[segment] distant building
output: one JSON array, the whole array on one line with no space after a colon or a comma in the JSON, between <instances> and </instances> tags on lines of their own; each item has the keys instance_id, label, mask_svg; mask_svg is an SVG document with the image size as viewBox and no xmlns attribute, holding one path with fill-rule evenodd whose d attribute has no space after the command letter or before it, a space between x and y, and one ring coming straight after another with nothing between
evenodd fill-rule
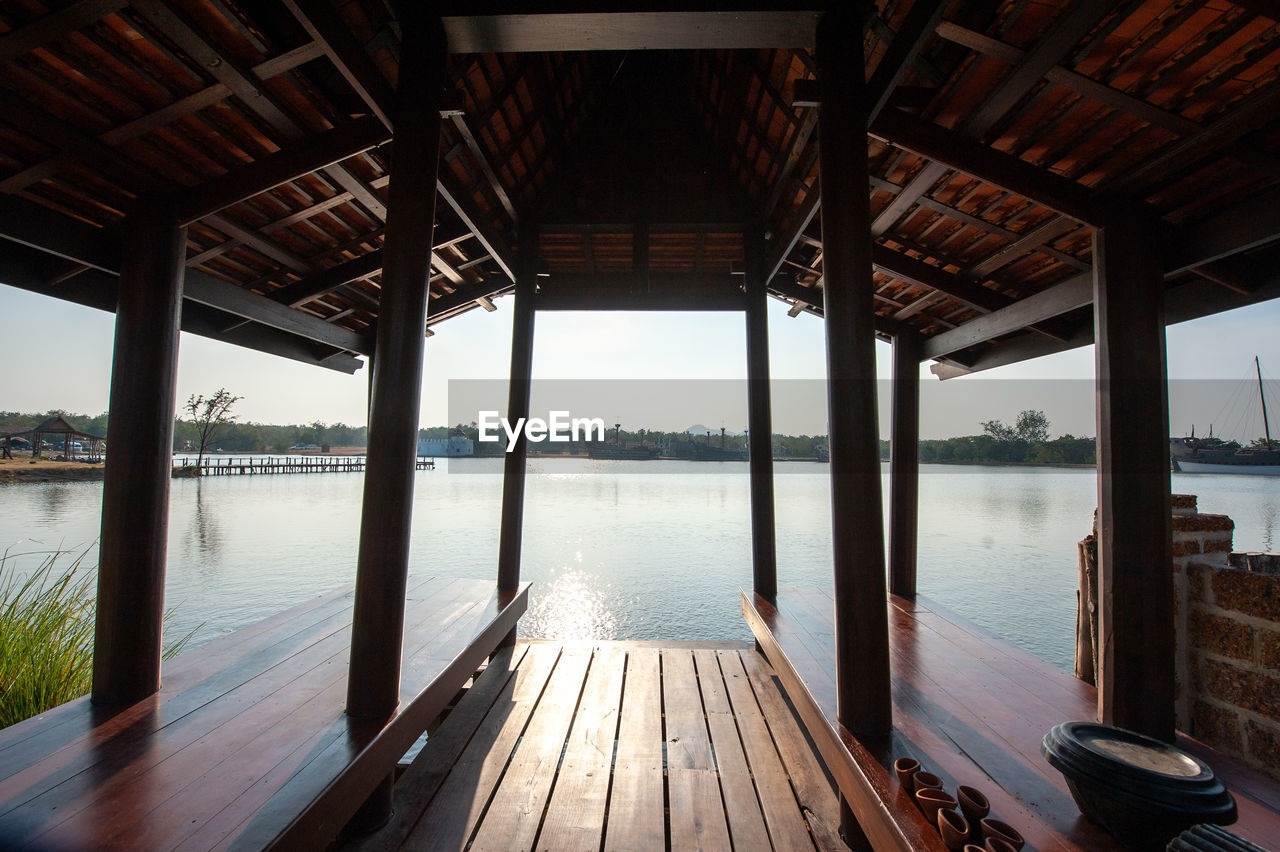
<instances>
[{"instance_id":1,"label":"distant building","mask_svg":"<svg viewBox=\"0 0 1280 852\"><path fill-rule=\"evenodd\" d=\"M474 445L472 440L466 437L460 429L453 429L448 437L443 439L419 439L417 453L421 457L449 457L474 456Z\"/></svg>"}]
</instances>

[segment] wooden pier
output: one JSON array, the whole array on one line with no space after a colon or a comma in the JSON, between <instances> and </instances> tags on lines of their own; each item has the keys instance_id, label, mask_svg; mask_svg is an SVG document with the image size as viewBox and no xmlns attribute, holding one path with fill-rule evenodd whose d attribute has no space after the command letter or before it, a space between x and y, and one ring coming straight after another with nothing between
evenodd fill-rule
<instances>
[{"instance_id":1,"label":"wooden pier","mask_svg":"<svg viewBox=\"0 0 1280 852\"><path fill-rule=\"evenodd\" d=\"M219 476L317 473L363 473L366 469L366 456L309 456L305 457L206 457L199 466L198 474L194 473L196 466L174 465L174 477L200 476L198 477ZM435 470L435 459L418 457L415 462L415 470Z\"/></svg>"}]
</instances>

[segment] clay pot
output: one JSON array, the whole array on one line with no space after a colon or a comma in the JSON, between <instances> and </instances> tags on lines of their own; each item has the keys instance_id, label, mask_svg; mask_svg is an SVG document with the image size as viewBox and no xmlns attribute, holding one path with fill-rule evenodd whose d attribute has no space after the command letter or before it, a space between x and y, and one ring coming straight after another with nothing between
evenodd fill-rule
<instances>
[{"instance_id":1,"label":"clay pot","mask_svg":"<svg viewBox=\"0 0 1280 852\"><path fill-rule=\"evenodd\" d=\"M901 786L910 794L914 788L912 777L921 770L921 766L918 760L910 757L900 757L894 763L894 770Z\"/></svg>"},{"instance_id":2,"label":"clay pot","mask_svg":"<svg viewBox=\"0 0 1280 852\"><path fill-rule=\"evenodd\" d=\"M972 826L977 827L980 821L990 814L990 805L986 796L973 787L961 785L956 789L956 797L961 811Z\"/></svg>"},{"instance_id":3,"label":"clay pot","mask_svg":"<svg viewBox=\"0 0 1280 852\"><path fill-rule=\"evenodd\" d=\"M957 805L956 799L940 789L930 788L917 789L916 796L916 801L928 821L932 824L937 824L939 810L954 810Z\"/></svg>"},{"instance_id":4,"label":"clay pot","mask_svg":"<svg viewBox=\"0 0 1280 852\"><path fill-rule=\"evenodd\" d=\"M988 846L993 838L1006 842L1012 852L1018 852L1025 844L1024 838L1010 825L1000 820L991 818L984 818L980 822L983 832L988 840Z\"/></svg>"},{"instance_id":5,"label":"clay pot","mask_svg":"<svg viewBox=\"0 0 1280 852\"><path fill-rule=\"evenodd\" d=\"M938 828L942 838L948 849L954 852L960 852L965 845L970 835L970 827L968 822L962 814L954 810L940 809L936 816Z\"/></svg>"},{"instance_id":6,"label":"clay pot","mask_svg":"<svg viewBox=\"0 0 1280 852\"><path fill-rule=\"evenodd\" d=\"M1017 852L1017 848L1005 840L997 837L988 837L986 841L985 852Z\"/></svg>"},{"instance_id":7,"label":"clay pot","mask_svg":"<svg viewBox=\"0 0 1280 852\"><path fill-rule=\"evenodd\" d=\"M976 844L970 843L964 846L962 852L987 852L985 847Z\"/></svg>"},{"instance_id":8,"label":"clay pot","mask_svg":"<svg viewBox=\"0 0 1280 852\"><path fill-rule=\"evenodd\" d=\"M913 790L915 792L925 788L942 789L942 779L936 775L922 770L917 772L912 776Z\"/></svg>"}]
</instances>

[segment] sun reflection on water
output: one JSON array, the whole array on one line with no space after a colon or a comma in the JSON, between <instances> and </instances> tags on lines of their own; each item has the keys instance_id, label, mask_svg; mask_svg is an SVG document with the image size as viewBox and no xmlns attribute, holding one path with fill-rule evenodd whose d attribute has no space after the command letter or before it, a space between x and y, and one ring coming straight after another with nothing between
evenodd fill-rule
<instances>
[{"instance_id":1,"label":"sun reflection on water","mask_svg":"<svg viewBox=\"0 0 1280 852\"><path fill-rule=\"evenodd\" d=\"M530 638L562 640L608 640L617 638L617 622L607 603L607 587L597 575L582 571L566 570L550 580L538 583L531 595L530 606L520 625L521 633Z\"/></svg>"}]
</instances>

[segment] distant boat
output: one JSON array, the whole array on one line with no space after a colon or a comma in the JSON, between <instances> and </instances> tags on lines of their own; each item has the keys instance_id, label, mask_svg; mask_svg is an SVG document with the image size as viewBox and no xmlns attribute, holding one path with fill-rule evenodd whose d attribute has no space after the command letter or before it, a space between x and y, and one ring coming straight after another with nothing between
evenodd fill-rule
<instances>
[{"instance_id":1,"label":"distant boat","mask_svg":"<svg viewBox=\"0 0 1280 852\"><path fill-rule=\"evenodd\" d=\"M613 442L592 443L588 445L588 454L591 459L606 460L652 460L658 456L659 448L645 443L625 445L621 442L620 424L615 424L615 438Z\"/></svg>"},{"instance_id":2,"label":"distant boat","mask_svg":"<svg viewBox=\"0 0 1280 852\"><path fill-rule=\"evenodd\" d=\"M1184 438L1170 438L1171 461L1174 470L1190 473L1219 473L1269 475L1280 476L1280 450L1272 444L1259 359L1254 357L1266 437L1266 448L1250 447L1239 448L1214 446L1194 437Z\"/></svg>"}]
</instances>

